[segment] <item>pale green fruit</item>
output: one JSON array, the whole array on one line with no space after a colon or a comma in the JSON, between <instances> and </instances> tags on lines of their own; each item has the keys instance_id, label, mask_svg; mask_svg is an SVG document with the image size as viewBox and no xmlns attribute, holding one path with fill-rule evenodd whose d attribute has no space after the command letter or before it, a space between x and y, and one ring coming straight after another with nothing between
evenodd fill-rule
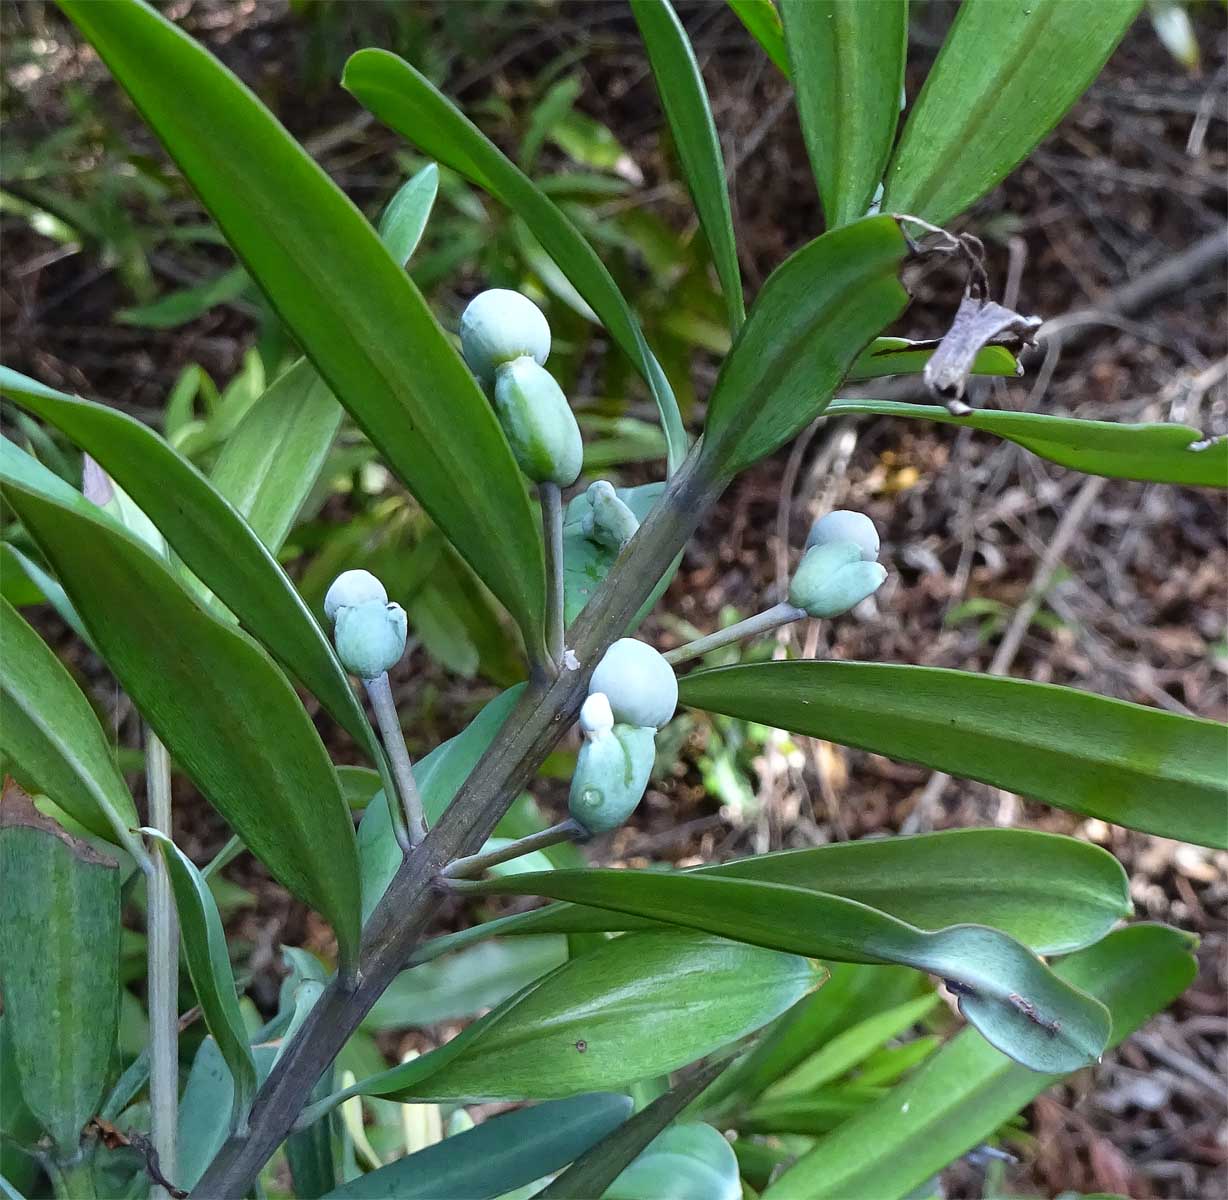
<instances>
[{"instance_id":1,"label":"pale green fruit","mask_svg":"<svg viewBox=\"0 0 1228 1200\"><path fill-rule=\"evenodd\" d=\"M338 610L334 634L337 655L346 669L364 679L377 678L398 662L404 653L407 635L407 616L398 604L372 600L355 606L345 606Z\"/></svg>"},{"instance_id":2,"label":"pale green fruit","mask_svg":"<svg viewBox=\"0 0 1228 1200\"><path fill-rule=\"evenodd\" d=\"M657 651L645 643L632 638L624 638L612 643L590 679L589 693L602 692L607 697L616 722L635 726L661 728L671 719L677 707L678 687L673 669Z\"/></svg>"},{"instance_id":3,"label":"pale green fruit","mask_svg":"<svg viewBox=\"0 0 1228 1200\"><path fill-rule=\"evenodd\" d=\"M460 328L462 354L470 369L487 385L494 381L498 367L523 356L529 357L540 366L545 364L550 351L551 333L545 316L533 302L519 293L505 289L491 289L481 293L471 301L462 314Z\"/></svg>"},{"instance_id":4,"label":"pale green fruit","mask_svg":"<svg viewBox=\"0 0 1228 1200\"><path fill-rule=\"evenodd\" d=\"M639 526L639 520L629 506L619 498L612 484L604 480L598 480L588 487L586 495L591 511L585 515L582 522L582 532L592 541L618 552L633 537Z\"/></svg>"},{"instance_id":5,"label":"pale green fruit","mask_svg":"<svg viewBox=\"0 0 1228 1200\"><path fill-rule=\"evenodd\" d=\"M374 601L385 605L388 599L386 590L378 578L366 570L355 569L345 571L335 579L327 591L324 602L324 609L329 622L335 622L339 610L344 607L352 607Z\"/></svg>"},{"instance_id":6,"label":"pale green fruit","mask_svg":"<svg viewBox=\"0 0 1228 1200\"><path fill-rule=\"evenodd\" d=\"M578 757L569 798L569 814L590 834L607 832L624 824L643 797L655 758L655 729L616 724L612 730L585 738Z\"/></svg>"},{"instance_id":7,"label":"pale green fruit","mask_svg":"<svg viewBox=\"0 0 1228 1200\"><path fill-rule=\"evenodd\" d=\"M518 464L526 476L537 483L550 482L564 488L576 481L583 464L583 444L578 424L562 391L552 376L530 357L522 356L499 367L496 374L495 405L500 421Z\"/></svg>"},{"instance_id":8,"label":"pale green fruit","mask_svg":"<svg viewBox=\"0 0 1228 1200\"><path fill-rule=\"evenodd\" d=\"M864 561L876 561L879 553L880 539L876 527L866 514L851 510L835 510L814 521L804 546L807 551L813 547L838 542L855 542L859 547Z\"/></svg>"},{"instance_id":9,"label":"pale green fruit","mask_svg":"<svg viewBox=\"0 0 1228 1200\"><path fill-rule=\"evenodd\" d=\"M793 577L789 590L789 602L815 618L832 618L847 612L878 589L886 579L887 572L880 563L864 561L862 547L853 541L838 541L816 546L807 551Z\"/></svg>"}]
</instances>

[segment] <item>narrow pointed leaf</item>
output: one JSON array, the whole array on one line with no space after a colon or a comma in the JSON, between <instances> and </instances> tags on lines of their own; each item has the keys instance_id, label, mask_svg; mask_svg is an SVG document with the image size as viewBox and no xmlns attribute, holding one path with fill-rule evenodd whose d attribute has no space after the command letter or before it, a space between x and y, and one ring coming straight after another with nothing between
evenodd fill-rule
<instances>
[{"instance_id":1,"label":"narrow pointed leaf","mask_svg":"<svg viewBox=\"0 0 1228 1200\"><path fill-rule=\"evenodd\" d=\"M780 10L805 142L829 230L864 217L882 180L892 146L901 105L908 27L908 0L781 0Z\"/></svg>"},{"instance_id":2,"label":"narrow pointed leaf","mask_svg":"<svg viewBox=\"0 0 1228 1200\"><path fill-rule=\"evenodd\" d=\"M879 337L874 340L853 364L845 381L861 381L895 375L920 374L938 346L938 341L916 341L895 337ZM1005 346L992 345L981 348L974 361L971 374L988 376L1017 377L1022 369L1014 356ZM836 407L857 402L836 400L828 407L834 413ZM910 408L934 407L946 416L946 409L935 406L910 405ZM870 404L884 403L870 400Z\"/></svg>"},{"instance_id":3,"label":"narrow pointed leaf","mask_svg":"<svg viewBox=\"0 0 1228 1200\"><path fill-rule=\"evenodd\" d=\"M1098 0L1092 5L1071 4L1064 0L971 0L960 7L938 57L909 116L888 172L884 211L910 214L941 225L987 193L1027 156L1090 85L1139 9L1139 0Z\"/></svg>"},{"instance_id":4,"label":"narrow pointed leaf","mask_svg":"<svg viewBox=\"0 0 1228 1200\"><path fill-rule=\"evenodd\" d=\"M979 780L1059 807L1162 836L1218 847L1228 847L1228 760L1224 753L1226 727L1216 722L1177 715L1068 688L938 668L845 662L781 662L697 672L679 683L683 703L914 762L958 776Z\"/></svg>"},{"instance_id":5,"label":"narrow pointed leaf","mask_svg":"<svg viewBox=\"0 0 1228 1200\"><path fill-rule=\"evenodd\" d=\"M230 1072L233 1083L231 1131L246 1129L247 1115L256 1091L256 1069L239 1005L222 922L211 890L195 866L168 837L151 827L140 830L163 854L171 881L189 975L206 1024Z\"/></svg>"},{"instance_id":6,"label":"narrow pointed leaf","mask_svg":"<svg viewBox=\"0 0 1228 1200\"><path fill-rule=\"evenodd\" d=\"M724 295L730 329L736 334L746 316L723 158L703 79L688 37L669 0L632 0L632 11L640 31L683 170L706 239L710 248Z\"/></svg>"},{"instance_id":7,"label":"narrow pointed leaf","mask_svg":"<svg viewBox=\"0 0 1228 1200\"><path fill-rule=\"evenodd\" d=\"M1197 428L1175 423L1131 424L1077 419L1037 413L978 410L963 416L954 416L941 406L874 400L836 400L827 409L829 415L864 414L926 420L976 429L1012 441L1044 459L1089 474L1142 481L1228 488L1228 437L1206 438Z\"/></svg>"},{"instance_id":8,"label":"narrow pointed leaf","mask_svg":"<svg viewBox=\"0 0 1228 1200\"><path fill-rule=\"evenodd\" d=\"M666 1194L673 1200L741 1200L743 1195L737 1159L732 1148L720 1132L709 1125L689 1122L673 1126L660 1135L626 1168L603 1194L603 1200L657 1200Z\"/></svg>"},{"instance_id":9,"label":"narrow pointed leaf","mask_svg":"<svg viewBox=\"0 0 1228 1200\"><path fill-rule=\"evenodd\" d=\"M766 1191L764 1200L900 1200L944 1167L988 1137L1003 1123L1062 1077L1028 1072L965 1031L932 1057L918 1072L865 1111L831 1133ZM1180 994L1196 975L1190 936L1162 926L1140 925L1117 931L1096 945L1058 963L1054 970L1070 984L1085 990L1107 1006L1112 1016L1111 1047L1117 1044Z\"/></svg>"},{"instance_id":10,"label":"narrow pointed leaf","mask_svg":"<svg viewBox=\"0 0 1228 1200\"><path fill-rule=\"evenodd\" d=\"M181 767L276 878L330 920L346 957L357 948L360 880L353 828L331 761L291 686L264 651L244 633L209 613L169 571L164 563L83 498L53 499L4 472L4 493L56 572L111 669Z\"/></svg>"},{"instance_id":11,"label":"narrow pointed leaf","mask_svg":"<svg viewBox=\"0 0 1228 1200\"><path fill-rule=\"evenodd\" d=\"M250 91L204 49L139 0L102 4L65 0L62 7L123 85L223 230L229 242L337 396L445 534L511 612L532 642L539 636L544 600L544 565L538 532L522 479L490 405L436 322L419 292L364 218Z\"/></svg>"},{"instance_id":12,"label":"narrow pointed leaf","mask_svg":"<svg viewBox=\"0 0 1228 1200\"><path fill-rule=\"evenodd\" d=\"M430 163L405 182L389 203L380 220L379 229L380 236L395 260L405 266L414 253L428 222L438 192L438 165Z\"/></svg>"},{"instance_id":13,"label":"narrow pointed leaf","mask_svg":"<svg viewBox=\"0 0 1228 1200\"><path fill-rule=\"evenodd\" d=\"M872 217L828 233L796 252L768 278L722 367L712 395L704 437L704 459L717 474L732 475L778 448L818 416L863 350L904 308L908 299L897 275L908 248L896 223L891 217Z\"/></svg>"},{"instance_id":14,"label":"narrow pointed leaf","mask_svg":"<svg viewBox=\"0 0 1228 1200\"><path fill-rule=\"evenodd\" d=\"M578 870L522 875L470 885L463 890L484 894L540 895L627 912L782 951L841 961L902 964L955 982L962 1014L992 1043L1033 1070L1070 1071L1097 1061L1108 1034L1108 1018L1103 1006L1083 993L1060 982L1035 954L1004 934L986 927L962 924L929 933L870 907L832 895L777 884L707 875L671 875L623 870Z\"/></svg>"},{"instance_id":15,"label":"narrow pointed leaf","mask_svg":"<svg viewBox=\"0 0 1228 1200\"><path fill-rule=\"evenodd\" d=\"M358 51L348 60L341 83L373 114L433 158L457 171L517 214L583 298L647 382L658 405L673 467L686 453L686 436L675 399L634 315L602 261L564 213L534 183L414 67L387 51L373 49Z\"/></svg>"},{"instance_id":16,"label":"narrow pointed leaf","mask_svg":"<svg viewBox=\"0 0 1228 1200\"><path fill-rule=\"evenodd\" d=\"M524 1186L557 1171L624 1122L630 1114L632 1103L628 1095L596 1093L545 1103L487 1119L478 1126L358 1178L329 1193L329 1200L487 1200Z\"/></svg>"},{"instance_id":17,"label":"narrow pointed leaf","mask_svg":"<svg viewBox=\"0 0 1228 1200\"><path fill-rule=\"evenodd\" d=\"M89 831L117 845L128 840L124 833L138 823L136 809L95 712L59 659L7 601L0 601L0 748L21 783L31 791L42 792Z\"/></svg>"},{"instance_id":18,"label":"narrow pointed leaf","mask_svg":"<svg viewBox=\"0 0 1228 1200\"><path fill-rule=\"evenodd\" d=\"M774 64L787 79L791 78L791 69L780 15L772 0L728 0L729 5L742 23L764 50Z\"/></svg>"}]
</instances>

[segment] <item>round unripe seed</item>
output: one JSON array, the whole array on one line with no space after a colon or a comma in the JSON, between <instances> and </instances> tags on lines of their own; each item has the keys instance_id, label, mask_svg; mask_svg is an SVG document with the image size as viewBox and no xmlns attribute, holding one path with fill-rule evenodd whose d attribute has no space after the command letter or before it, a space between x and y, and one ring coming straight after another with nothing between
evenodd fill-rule
<instances>
[{"instance_id":1,"label":"round unripe seed","mask_svg":"<svg viewBox=\"0 0 1228 1200\"><path fill-rule=\"evenodd\" d=\"M493 383L498 366L527 355L539 365L544 365L549 355L551 340L549 325L542 311L524 295L507 289L490 289L479 294L468 305L461 316L460 331L462 355L472 371L487 384Z\"/></svg>"},{"instance_id":2,"label":"round unripe seed","mask_svg":"<svg viewBox=\"0 0 1228 1200\"><path fill-rule=\"evenodd\" d=\"M498 367L495 378L495 408L517 462L526 476L535 482L550 482L564 488L575 482L583 465L583 443L578 424L563 392L549 372L530 357L522 356Z\"/></svg>"},{"instance_id":3,"label":"round unripe seed","mask_svg":"<svg viewBox=\"0 0 1228 1200\"><path fill-rule=\"evenodd\" d=\"M327 591L324 602L324 609L329 622L336 622L338 610L344 607L352 607L373 601L386 604L388 600L387 592L380 580L368 571L360 569L346 570L336 578Z\"/></svg>"},{"instance_id":4,"label":"round unripe seed","mask_svg":"<svg viewBox=\"0 0 1228 1200\"><path fill-rule=\"evenodd\" d=\"M816 546L807 551L790 584L788 601L814 618L832 618L847 612L878 589L886 579L887 572L881 564L864 560L857 542L842 541Z\"/></svg>"},{"instance_id":5,"label":"round unripe seed","mask_svg":"<svg viewBox=\"0 0 1228 1200\"><path fill-rule=\"evenodd\" d=\"M355 606L347 606L339 609L334 635L338 657L347 670L366 680L377 678L398 662L404 653L407 635L407 618L403 609L395 603L387 604L374 600Z\"/></svg>"},{"instance_id":6,"label":"round unripe seed","mask_svg":"<svg viewBox=\"0 0 1228 1200\"><path fill-rule=\"evenodd\" d=\"M607 696L616 722L639 727L662 728L672 717L677 707L678 687L673 669L657 651L645 643L632 638L625 638L612 643L590 679L589 693L600 692Z\"/></svg>"},{"instance_id":7,"label":"round unripe seed","mask_svg":"<svg viewBox=\"0 0 1228 1200\"><path fill-rule=\"evenodd\" d=\"M603 693L595 692L588 695L581 708L579 716L579 725L584 735L590 739L610 732L614 724L614 719L608 699Z\"/></svg>"},{"instance_id":8,"label":"round unripe seed","mask_svg":"<svg viewBox=\"0 0 1228 1200\"><path fill-rule=\"evenodd\" d=\"M880 547L879 534L872 521L865 514L851 510L835 510L814 521L806 541L805 549L836 542L855 542L859 547L864 561L877 561Z\"/></svg>"},{"instance_id":9,"label":"round unripe seed","mask_svg":"<svg viewBox=\"0 0 1228 1200\"><path fill-rule=\"evenodd\" d=\"M616 724L612 730L582 744L569 796L569 814L590 834L607 832L624 824L644 795L655 758L655 729Z\"/></svg>"}]
</instances>

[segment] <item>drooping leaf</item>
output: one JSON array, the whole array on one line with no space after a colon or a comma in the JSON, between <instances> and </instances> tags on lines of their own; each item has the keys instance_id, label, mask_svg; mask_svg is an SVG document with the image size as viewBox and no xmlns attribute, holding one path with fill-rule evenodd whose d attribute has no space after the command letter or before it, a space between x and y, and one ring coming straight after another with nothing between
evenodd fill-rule
<instances>
[{"instance_id":1,"label":"drooping leaf","mask_svg":"<svg viewBox=\"0 0 1228 1200\"><path fill-rule=\"evenodd\" d=\"M875 339L855 361L846 376L846 381L861 381L895 375L922 373L927 362L938 346L938 341L917 341L896 337L880 337ZM1015 378L1022 371L1014 355L1005 346L991 345L982 348L974 359L972 374ZM829 412L850 411L844 406L861 402L834 400L829 406ZM910 405L909 408L925 408L938 406ZM947 415L945 408L937 408L943 415ZM870 401L869 404L886 403Z\"/></svg>"},{"instance_id":2,"label":"drooping leaf","mask_svg":"<svg viewBox=\"0 0 1228 1200\"><path fill-rule=\"evenodd\" d=\"M82 1129L99 1107L115 1050L119 998L120 876L117 864L37 812L28 796L10 780L0 798L0 877L0 985L3 989L5 1036L10 1039L22 1097L64 1158L77 1154Z\"/></svg>"},{"instance_id":3,"label":"drooping leaf","mask_svg":"<svg viewBox=\"0 0 1228 1200\"><path fill-rule=\"evenodd\" d=\"M710 1125L698 1123L685 1123L672 1126L656 1138L615 1180L603 1194L604 1200L656 1200L667 1195L673 1200L740 1200L742 1192L738 1163L732 1148L720 1132Z\"/></svg>"},{"instance_id":4,"label":"drooping leaf","mask_svg":"<svg viewBox=\"0 0 1228 1200\"><path fill-rule=\"evenodd\" d=\"M189 976L206 1024L232 1077L233 1089L230 1132L246 1130L248 1113L256 1091L256 1069L239 1005L222 922L209 886L195 866L166 835L150 827L140 831L153 842L165 860L171 882Z\"/></svg>"},{"instance_id":5,"label":"drooping leaf","mask_svg":"<svg viewBox=\"0 0 1228 1200\"><path fill-rule=\"evenodd\" d=\"M983 1139L1062 1076L1029 1073L966 1031L933 1056L918 1072L859 1115L832 1132L766 1191L768 1200L898 1200ZM1138 925L1111 934L1101 942L1057 964L1054 970L1071 985L1084 989L1107 1006L1113 1018L1109 1046L1114 1046L1182 992L1196 974L1190 936L1161 926Z\"/></svg>"},{"instance_id":6,"label":"drooping leaf","mask_svg":"<svg viewBox=\"0 0 1228 1200\"><path fill-rule=\"evenodd\" d=\"M969 427L1010 440L1045 459L1084 473L1142 481L1228 488L1228 438L1206 438L1197 428L1175 423L1134 424L1076 419L1037 413L977 410L963 416L952 415L943 406L872 400L836 400L827 408L828 415L862 414L928 420L944 424Z\"/></svg>"},{"instance_id":7,"label":"drooping leaf","mask_svg":"<svg viewBox=\"0 0 1228 1200\"><path fill-rule=\"evenodd\" d=\"M351 820L328 755L291 686L262 649L243 632L211 615L174 577L163 562L70 488L62 499L41 493L5 468L3 492L52 565L111 669L176 761L278 880L331 921L345 957L357 948L360 901L358 863Z\"/></svg>"},{"instance_id":8,"label":"drooping leaf","mask_svg":"<svg viewBox=\"0 0 1228 1200\"><path fill-rule=\"evenodd\" d=\"M901 104L908 31L908 0L858 0L853 4L836 0L781 0L780 10L805 143L819 191L828 230L865 216L881 183L893 143Z\"/></svg>"},{"instance_id":9,"label":"drooping leaf","mask_svg":"<svg viewBox=\"0 0 1228 1200\"><path fill-rule=\"evenodd\" d=\"M480 1125L358 1178L328 1194L334 1200L486 1200L520 1188L560 1169L624 1122L633 1107L628 1096L610 1093L595 1093L524 1108L485 1120Z\"/></svg>"},{"instance_id":10,"label":"drooping leaf","mask_svg":"<svg viewBox=\"0 0 1228 1200\"><path fill-rule=\"evenodd\" d=\"M680 681L681 702L895 757L1007 789L1066 809L1163 836L1219 847L1228 846L1228 763L1223 725L1062 687L946 669L851 662L778 662L698 672Z\"/></svg>"},{"instance_id":11,"label":"drooping leaf","mask_svg":"<svg viewBox=\"0 0 1228 1200\"><path fill-rule=\"evenodd\" d=\"M990 1042L1033 1070L1070 1071L1097 1061L1108 1035L1108 1015L1101 1004L1059 980L1033 952L995 929L965 924L925 932L865 905L836 896L778 884L708 875L593 869L530 874L466 885L463 890L483 894L539 895L627 912L786 952L841 961L902 964L950 980L962 1013Z\"/></svg>"},{"instance_id":12,"label":"drooping leaf","mask_svg":"<svg viewBox=\"0 0 1228 1200\"><path fill-rule=\"evenodd\" d=\"M1072 5L1061 0L974 0L959 7L953 24L908 119L888 171L883 211L910 214L940 225L984 195L1024 159L1090 85L1139 9L1139 0L1099 0L1093 5Z\"/></svg>"},{"instance_id":13,"label":"drooping leaf","mask_svg":"<svg viewBox=\"0 0 1228 1200\"><path fill-rule=\"evenodd\" d=\"M383 122L418 145L427 154L464 176L515 212L570 281L647 382L657 404L668 443L671 468L680 462L686 451L686 436L672 391L645 340L637 320L599 257L561 210L431 83L409 64L387 51L371 49L355 53L346 64L342 85Z\"/></svg>"},{"instance_id":14,"label":"drooping leaf","mask_svg":"<svg viewBox=\"0 0 1228 1200\"><path fill-rule=\"evenodd\" d=\"M897 276L908 248L897 224L891 217L871 217L828 233L794 253L766 280L728 357L724 361L711 397L704 435L704 459L715 473L731 476L782 445L822 412L835 389L870 341L903 310L908 298Z\"/></svg>"},{"instance_id":15,"label":"drooping leaf","mask_svg":"<svg viewBox=\"0 0 1228 1200\"><path fill-rule=\"evenodd\" d=\"M669 0L632 0L632 10L641 34L686 180L720 279L730 329L735 335L745 319L745 309L724 164L719 140L700 70L689 39Z\"/></svg>"},{"instance_id":16,"label":"drooping leaf","mask_svg":"<svg viewBox=\"0 0 1228 1200\"><path fill-rule=\"evenodd\" d=\"M728 0L729 6L787 80L791 78L791 71L781 18L773 0Z\"/></svg>"},{"instance_id":17,"label":"drooping leaf","mask_svg":"<svg viewBox=\"0 0 1228 1200\"><path fill-rule=\"evenodd\" d=\"M0 750L19 779L29 790L43 792L90 832L119 845L129 840L125 832L137 824L136 808L95 713L59 659L7 601L0 598Z\"/></svg>"},{"instance_id":18,"label":"drooping leaf","mask_svg":"<svg viewBox=\"0 0 1228 1200\"><path fill-rule=\"evenodd\" d=\"M512 613L532 644L539 637L544 600L544 566L538 532L525 488L493 411L410 279L357 210L248 89L205 50L140 0L123 0L103 5L66 0L62 8L108 64L216 219L227 239L331 388L438 525Z\"/></svg>"},{"instance_id":19,"label":"drooping leaf","mask_svg":"<svg viewBox=\"0 0 1228 1200\"><path fill-rule=\"evenodd\" d=\"M438 165L429 163L409 179L397 192L389 203L380 219L379 234L395 260L403 265L407 265L415 250L427 225L438 190Z\"/></svg>"}]
</instances>

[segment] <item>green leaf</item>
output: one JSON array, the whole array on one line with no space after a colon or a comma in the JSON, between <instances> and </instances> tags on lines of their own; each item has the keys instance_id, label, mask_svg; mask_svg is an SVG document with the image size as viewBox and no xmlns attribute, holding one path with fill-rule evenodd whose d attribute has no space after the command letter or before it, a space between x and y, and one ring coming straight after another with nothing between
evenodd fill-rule
<instances>
[{"instance_id":1,"label":"green leaf","mask_svg":"<svg viewBox=\"0 0 1228 1200\"><path fill-rule=\"evenodd\" d=\"M1091 83L1139 9L1139 0L1099 0L1095 5L1072 5L1063 0L972 0L961 5L937 59L910 114L887 175L884 211L910 214L940 225L966 208L1000 182L1038 144Z\"/></svg>"},{"instance_id":2,"label":"green leaf","mask_svg":"<svg viewBox=\"0 0 1228 1200\"><path fill-rule=\"evenodd\" d=\"M853 362L845 381L860 381L900 374L920 374L938 345L937 341L917 341L896 337L879 337ZM1013 354L1004 346L989 345L979 351L973 363L972 374L1006 377L1017 377L1021 372L1021 368ZM849 411L845 406L862 402L835 400L828 407L828 412ZM946 416L946 410L937 406L913 405L901 406L911 408L934 408ZM888 402L868 401L872 405Z\"/></svg>"},{"instance_id":3,"label":"green leaf","mask_svg":"<svg viewBox=\"0 0 1228 1200\"><path fill-rule=\"evenodd\" d=\"M379 222L379 235L395 260L405 266L412 256L427 225L438 192L438 166L434 163L428 163L399 189L387 206Z\"/></svg>"},{"instance_id":4,"label":"green leaf","mask_svg":"<svg viewBox=\"0 0 1228 1200\"><path fill-rule=\"evenodd\" d=\"M706 1124L686 1123L673 1126L660 1135L623 1171L603 1194L604 1200L659 1200L666 1195L672 1200L740 1200L742 1192L738 1163L732 1147L716 1129Z\"/></svg>"},{"instance_id":5,"label":"green leaf","mask_svg":"<svg viewBox=\"0 0 1228 1200\"><path fill-rule=\"evenodd\" d=\"M958 776L979 780L1069 810L1163 836L1223 848L1228 846L1228 823L1224 803L1228 779L1224 726L1063 687L937 668L846 662L780 662L702 671L680 681L682 703L911 761Z\"/></svg>"},{"instance_id":6,"label":"green leaf","mask_svg":"<svg viewBox=\"0 0 1228 1200\"><path fill-rule=\"evenodd\" d=\"M43 495L5 469L3 492L51 563L109 666L179 765L277 879L333 924L344 958L357 949L360 901L358 865L352 823L327 752L289 683L254 640L212 615L172 576L163 562L70 488L67 497Z\"/></svg>"},{"instance_id":7,"label":"green leaf","mask_svg":"<svg viewBox=\"0 0 1228 1200\"><path fill-rule=\"evenodd\" d=\"M463 886L462 890L479 894L539 895L627 912L794 954L853 962L898 963L952 980L962 1014L993 1044L1034 1070L1070 1071L1097 1061L1108 1034L1108 1017L1102 1005L1058 980L1034 953L999 931L969 923L926 932L870 907L838 896L772 883L695 874L681 875L597 869L520 875Z\"/></svg>"},{"instance_id":8,"label":"green leaf","mask_svg":"<svg viewBox=\"0 0 1228 1200\"><path fill-rule=\"evenodd\" d=\"M1175 423L1130 424L1076 419L1036 413L978 410L957 418L942 406L873 400L837 400L828 406L827 415L864 414L926 420L976 429L1010 440L1045 459L1085 473L1132 480L1228 488L1228 437L1206 439L1199 429Z\"/></svg>"},{"instance_id":9,"label":"green leaf","mask_svg":"<svg viewBox=\"0 0 1228 1200\"><path fill-rule=\"evenodd\" d=\"M476 1127L356 1179L328 1194L334 1200L487 1200L533 1182L561 1168L624 1122L633 1107L629 1096L597 1093L545 1103L487 1119Z\"/></svg>"},{"instance_id":10,"label":"green leaf","mask_svg":"<svg viewBox=\"0 0 1228 1200\"><path fill-rule=\"evenodd\" d=\"M201 47L139 0L101 4L66 0L61 6L110 67L219 224L231 245L331 388L438 525L512 613L531 643L539 639L544 601L544 565L538 530L522 479L491 407L416 288L359 212L247 88Z\"/></svg>"},{"instance_id":11,"label":"green leaf","mask_svg":"<svg viewBox=\"0 0 1228 1200\"><path fill-rule=\"evenodd\" d=\"M977 1144L1062 1076L1029 1073L966 1032L936 1053L918 1072L860 1115L837 1128L764 1193L771 1200L897 1200ZM1108 1007L1113 1018L1109 1046L1114 1046L1182 992L1197 972L1189 935L1160 926L1138 925L1110 934L1104 941L1059 963L1054 970L1071 985L1084 989Z\"/></svg>"},{"instance_id":12,"label":"green leaf","mask_svg":"<svg viewBox=\"0 0 1228 1200\"><path fill-rule=\"evenodd\" d=\"M118 1020L120 913L120 873L116 864L38 813L28 797L10 781L0 800L0 957L0 982L3 988L6 1037L10 1038L22 1097L52 1139L61 1157L75 1156L84 1125L99 1109L115 1049Z\"/></svg>"},{"instance_id":13,"label":"green leaf","mask_svg":"<svg viewBox=\"0 0 1228 1200\"><path fill-rule=\"evenodd\" d=\"M195 866L166 835L150 827L140 831L158 847L166 864L171 883L189 975L207 1027L217 1045L234 1083L230 1125L231 1133L246 1131L248 1114L256 1089L256 1070L238 1000L222 922L209 886Z\"/></svg>"},{"instance_id":14,"label":"green leaf","mask_svg":"<svg viewBox=\"0 0 1228 1200\"><path fill-rule=\"evenodd\" d=\"M668 0L631 0L631 6L644 44L689 189L714 260L724 297L730 329L735 335L745 319L743 292L722 152L700 69L687 34Z\"/></svg>"},{"instance_id":15,"label":"green leaf","mask_svg":"<svg viewBox=\"0 0 1228 1200\"><path fill-rule=\"evenodd\" d=\"M231 609L248 628L318 696L327 709L361 743L372 745L375 739L333 649L284 571L250 527L196 468L142 423L112 408L57 392L6 368L0 368L0 391L27 410L49 421L91 454L134 500L193 572Z\"/></svg>"},{"instance_id":16,"label":"green leaf","mask_svg":"<svg viewBox=\"0 0 1228 1200\"><path fill-rule=\"evenodd\" d=\"M782 0L780 9L804 138L829 230L865 216L881 183L893 143L901 104L908 31L908 0Z\"/></svg>"},{"instance_id":17,"label":"green leaf","mask_svg":"<svg viewBox=\"0 0 1228 1200\"><path fill-rule=\"evenodd\" d=\"M421 148L427 154L461 174L517 214L578 291L647 382L657 404L668 443L671 469L686 455L687 442L677 404L660 367L650 350L636 319L604 264L563 212L473 124L417 70L396 56L383 50L368 49L357 52L348 60L341 84L376 117Z\"/></svg>"},{"instance_id":18,"label":"green leaf","mask_svg":"<svg viewBox=\"0 0 1228 1200\"><path fill-rule=\"evenodd\" d=\"M172 329L194 320L212 308L238 299L251 282L243 267L238 266L191 286L176 290L148 304L122 309L115 314L115 319L123 323L155 329Z\"/></svg>"},{"instance_id":19,"label":"green leaf","mask_svg":"<svg viewBox=\"0 0 1228 1200\"><path fill-rule=\"evenodd\" d=\"M787 79L791 79L791 68L781 18L772 0L728 0L729 5L742 23L764 50L774 64Z\"/></svg>"},{"instance_id":20,"label":"green leaf","mask_svg":"<svg viewBox=\"0 0 1228 1200\"><path fill-rule=\"evenodd\" d=\"M704 437L704 458L718 474L731 476L776 449L823 412L833 392L870 341L903 310L908 298L897 276L908 248L894 219L885 216L869 218L823 235L792 255L766 281L719 374L710 402Z\"/></svg>"},{"instance_id":21,"label":"green leaf","mask_svg":"<svg viewBox=\"0 0 1228 1200\"><path fill-rule=\"evenodd\" d=\"M7 601L0 599L0 747L9 768L28 790L44 793L89 831L117 845L132 842L126 832L138 823L136 808L95 713L59 659Z\"/></svg>"}]
</instances>

